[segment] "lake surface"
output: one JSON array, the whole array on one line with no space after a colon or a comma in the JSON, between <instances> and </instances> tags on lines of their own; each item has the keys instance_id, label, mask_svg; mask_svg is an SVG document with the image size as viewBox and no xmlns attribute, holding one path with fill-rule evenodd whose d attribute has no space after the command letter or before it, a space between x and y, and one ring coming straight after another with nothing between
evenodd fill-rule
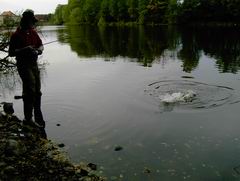
<instances>
[{"instance_id":1,"label":"lake surface","mask_svg":"<svg viewBox=\"0 0 240 181\"><path fill-rule=\"evenodd\" d=\"M199 181L240 180L240 123L239 119L240 101L240 28L221 28L187 27L183 28L169 27L116 27L100 28L92 26L71 27L41 27L41 36L44 43L53 42L46 44L44 54L40 57L42 81L42 107L46 122L46 131L49 139L67 145L64 149L74 162L86 161L96 163L100 172L111 180L147 181L154 180L179 181L184 180ZM0 73L0 101L13 101L16 114L23 119L22 100L13 100L14 95L21 95L21 82L16 72L11 72ZM194 96L189 100L165 102L166 96L178 95L190 91L194 92ZM114 151L117 146L124 148L119 151Z\"/></svg>"}]
</instances>

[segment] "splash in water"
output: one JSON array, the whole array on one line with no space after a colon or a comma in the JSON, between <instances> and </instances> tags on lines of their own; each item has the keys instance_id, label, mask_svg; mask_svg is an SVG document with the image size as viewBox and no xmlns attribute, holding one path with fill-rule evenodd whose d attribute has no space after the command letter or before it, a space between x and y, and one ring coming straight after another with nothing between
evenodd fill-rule
<instances>
[{"instance_id":1,"label":"splash in water","mask_svg":"<svg viewBox=\"0 0 240 181\"><path fill-rule=\"evenodd\" d=\"M214 108L225 105L234 103L232 101L236 101L236 97L234 89L230 87L219 85L213 85L194 81L186 80L164 80L149 84L145 92L156 100L161 112L176 110L181 110L185 111L189 110L193 111L194 110L207 109Z\"/></svg>"},{"instance_id":2,"label":"splash in water","mask_svg":"<svg viewBox=\"0 0 240 181\"><path fill-rule=\"evenodd\" d=\"M192 102L196 96L196 93L195 92L191 90L188 90L184 92L180 92L168 93L164 95L159 95L159 99L164 103L170 103L187 102Z\"/></svg>"}]
</instances>

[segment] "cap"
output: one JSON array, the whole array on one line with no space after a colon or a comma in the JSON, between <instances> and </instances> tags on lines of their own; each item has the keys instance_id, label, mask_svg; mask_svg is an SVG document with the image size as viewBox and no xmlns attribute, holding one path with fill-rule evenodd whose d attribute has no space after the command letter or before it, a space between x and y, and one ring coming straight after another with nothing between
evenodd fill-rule
<instances>
[{"instance_id":1,"label":"cap","mask_svg":"<svg viewBox=\"0 0 240 181\"><path fill-rule=\"evenodd\" d=\"M35 23L38 22L38 21L34 15L34 11L29 9L28 9L24 11L22 15L22 17L23 19L31 21Z\"/></svg>"}]
</instances>

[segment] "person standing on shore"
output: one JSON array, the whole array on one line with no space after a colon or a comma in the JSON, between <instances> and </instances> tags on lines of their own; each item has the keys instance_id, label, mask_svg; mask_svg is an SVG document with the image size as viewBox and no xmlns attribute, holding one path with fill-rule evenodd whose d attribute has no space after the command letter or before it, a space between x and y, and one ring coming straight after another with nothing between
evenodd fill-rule
<instances>
[{"instance_id":1,"label":"person standing on shore","mask_svg":"<svg viewBox=\"0 0 240 181\"><path fill-rule=\"evenodd\" d=\"M45 122L41 110L41 87L40 72L38 66L37 59L38 61L38 55L41 55L43 51L43 46L42 41L34 28L35 24L38 20L36 19L32 10L27 10L23 12L19 27L17 29L12 35L10 40L9 51L9 56L16 57L17 65L17 69L22 81L23 93L24 115L25 119L23 121L23 125L37 126L41 128L45 128ZM34 110L34 116L35 122L32 120L33 114Z\"/></svg>"}]
</instances>

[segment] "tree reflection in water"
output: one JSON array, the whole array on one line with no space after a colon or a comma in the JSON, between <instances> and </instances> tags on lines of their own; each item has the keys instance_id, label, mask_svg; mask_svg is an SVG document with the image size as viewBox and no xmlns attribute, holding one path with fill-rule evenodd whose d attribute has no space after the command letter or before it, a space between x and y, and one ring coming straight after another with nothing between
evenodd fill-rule
<instances>
[{"instance_id":1,"label":"tree reflection in water","mask_svg":"<svg viewBox=\"0 0 240 181\"><path fill-rule=\"evenodd\" d=\"M64 29L58 30L58 37L60 42L69 43L73 51L77 53L81 57L90 57L99 56L103 57L107 60L114 60L114 57L120 56L130 58L130 61L134 61L144 66L150 66L154 63L158 63L164 60L170 59L178 59L182 61L183 71L191 73L198 66L200 58L204 54L213 58L216 59L216 65L220 72L227 72L236 73L240 67L239 49L240 51L240 38L239 29L232 27L177 27L169 26L147 27L142 26L124 27L108 27L86 26L69 26ZM167 53L171 52L170 55Z\"/></svg>"}]
</instances>

